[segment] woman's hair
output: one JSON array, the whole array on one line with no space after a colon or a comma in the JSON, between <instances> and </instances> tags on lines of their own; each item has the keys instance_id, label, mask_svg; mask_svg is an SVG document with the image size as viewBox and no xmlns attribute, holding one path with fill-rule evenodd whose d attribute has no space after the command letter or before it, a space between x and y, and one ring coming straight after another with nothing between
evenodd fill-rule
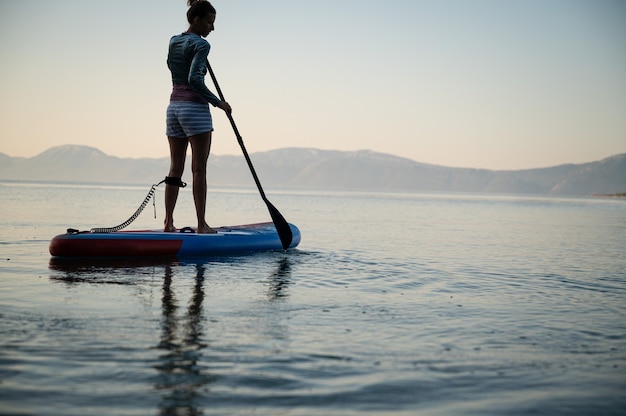
<instances>
[{"instance_id":1,"label":"woman's hair","mask_svg":"<svg viewBox=\"0 0 626 416\"><path fill-rule=\"evenodd\" d=\"M189 23L192 24L195 17L204 17L210 14L216 14L216 11L209 1L205 0L188 0L189 8L187 12L187 18Z\"/></svg>"}]
</instances>

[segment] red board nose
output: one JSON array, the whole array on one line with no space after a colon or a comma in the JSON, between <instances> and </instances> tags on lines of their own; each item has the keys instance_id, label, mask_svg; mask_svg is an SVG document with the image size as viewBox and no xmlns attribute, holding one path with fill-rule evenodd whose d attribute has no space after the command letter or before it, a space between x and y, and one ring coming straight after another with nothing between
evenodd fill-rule
<instances>
[{"instance_id":1,"label":"red board nose","mask_svg":"<svg viewBox=\"0 0 626 416\"><path fill-rule=\"evenodd\" d=\"M183 241L174 239L162 240L134 239L125 240L113 239L104 239L90 240L88 245L79 239L67 239L63 235L53 238L50 243L49 250L52 256L95 257L115 257L138 256L175 256L182 245Z\"/></svg>"}]
</instances>

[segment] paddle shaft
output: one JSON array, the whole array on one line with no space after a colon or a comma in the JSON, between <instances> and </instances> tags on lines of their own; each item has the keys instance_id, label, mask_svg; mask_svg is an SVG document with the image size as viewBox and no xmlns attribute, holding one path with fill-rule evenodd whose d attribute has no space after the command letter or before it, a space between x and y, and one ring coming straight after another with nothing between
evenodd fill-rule
<instances>
[{"instance_id":1,"label":"paddle shaft","mask_svg":"<svg viewBox=\"0 0 626 416\"><path fill-rule=\"evenodd\" d=\"M262 198L265 202L269 202L266 197L254 168L251 161L235 122L231 112L226 112L228 118L238 141L256 184L258 188ZM207 67L214 84L218 93L219 97L222 101L226 101L213 71L208 61L207 62Z\"/></svg>"},{"instance_id":2,"label":"paddle shaft","mask_svg":"<svg viewBox=\"0 0 626 416\"><path fill-rule=\"evenodd\" d=\"M246 149L242 138L236 125L231 112L227 111L226 113L249 168L261 196L269 211L282 243L284 249L286 249L290 246L292 239L292 232L289 225L282 215L271 203L267 198L253 166L252 162ZM209 62L207 61L206 62L208 70L218 93L219 98L223 101L225 101L224 96Z\"/></svg>"}]
</instances>

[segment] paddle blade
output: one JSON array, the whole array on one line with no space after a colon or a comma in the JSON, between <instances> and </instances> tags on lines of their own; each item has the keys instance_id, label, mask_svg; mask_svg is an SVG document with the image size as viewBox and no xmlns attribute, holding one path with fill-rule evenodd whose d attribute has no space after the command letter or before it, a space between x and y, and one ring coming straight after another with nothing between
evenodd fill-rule
<instances>
[{"instance_id":1,"label":"paddle blade","mask_svg":"<svg viewBox=\"0 0 626 416\"><path fill-rule=\"evenodd\" d=\"M291 227L279 211L268 201L266 201L267 206L273 222L275 226L281 242L283 249L288 249L291 244L293 237Z\"/></svg>"}]
</instances>

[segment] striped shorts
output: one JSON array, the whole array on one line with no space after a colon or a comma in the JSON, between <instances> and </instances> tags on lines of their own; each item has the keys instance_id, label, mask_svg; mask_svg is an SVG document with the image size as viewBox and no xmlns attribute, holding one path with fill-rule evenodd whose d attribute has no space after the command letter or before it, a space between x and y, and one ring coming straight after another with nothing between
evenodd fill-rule
<instances>
[{"instance_id":1,"label":"striped shorts","mask_svg":"<svg viewBox=\"0 0 626 416\"><path fill-rule=\"evenodd\" d=\"M181 138L187 138L195 135L213 131L212 120L209 104L202 104L193 102L181 101L171 101L167 109L166 124L167 122L166 133L168 137Z\"/></svg>"}]
</instances>

